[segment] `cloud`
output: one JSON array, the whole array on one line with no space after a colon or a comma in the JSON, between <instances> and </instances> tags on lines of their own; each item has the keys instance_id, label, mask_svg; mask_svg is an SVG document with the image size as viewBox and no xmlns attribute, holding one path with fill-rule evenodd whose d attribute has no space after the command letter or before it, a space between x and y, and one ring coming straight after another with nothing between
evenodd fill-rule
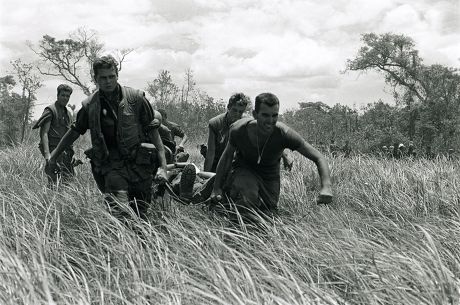
<instances>
[{"instance_id":1,"label":"cloud","mask_svg":"<svg viewBox=\"0 0 460 305\"><path fill-rule=\"evenodd\" d=\"M418 1L400 0L377 1L357 0L315 1L291 0L214 0L126 0L115 4L111 1L25 0L19 5L12 1L1 0L0 61L3 73L7 70L9 61L18 57L34 60L33 54L25 45L26 40L37 42L45 33L62 40L80 26L96 30L101 41L105 43L108 53L117 49L134 48L133 52L127 57L120 76L120 82L142 89L163 69L169 70L176 82L182 83L185 69L192 68L198 85L214 97L226 99L234 91L243 91L253 96L263 91L275 91L287 106L307 99L320 99L325 102L364 103L389 95L383 89L384 83L382 75L355 77L357 73L341 74L347 59L355 56L361 44L360 35L367 32L383 33L387 32L402 33L412 37L426 64L437 63L458 67L460 50L459 0L422 0ZM54 95L55 84L47 82L38 94L42 100Z\"/></svg>"},{"instance_id":2,"label":"cloud","mask_svg":"<svg viewBox=\"0 0 460 305\"><path fill-rule=\"evenodd\" d=\"M257 55L257 52L253 50L249 49L236 47L231 47L233 48L230 48L225 52L222 54L242 59L248 59L253 57Z\"/></svg>"},{"instance_id":3,"label":"cloud","mask_svg":"<svg viewBox=\"0 0 460 305\"><path fill-rule=\"evenodd\" d=\"M216 1L216 5L209 4L214 1L206 1L183 0L170 0L166 1L160 0L152 0L152 14L160 16L165 20L169 22L177 22L184 21L192 19L196 17L205 15L215 10L223 9L223 5L218 5L218 1Z\"/></svg>"},{"instance_id":4,"label":"cloud","mask_svg":"<svg viewBox=\"0 0 460 305\"><path fill-rule=\"evenodd\" d=\"M189 53L193 53L199 49L200 45L192 36L184 34L181 35L177 35L171 36L169 35L165 35L157 37L154 42L150 44L151 47L157 49L168 49L176 52L179 51L183 51Z\"/></svg>"}]
</instances>

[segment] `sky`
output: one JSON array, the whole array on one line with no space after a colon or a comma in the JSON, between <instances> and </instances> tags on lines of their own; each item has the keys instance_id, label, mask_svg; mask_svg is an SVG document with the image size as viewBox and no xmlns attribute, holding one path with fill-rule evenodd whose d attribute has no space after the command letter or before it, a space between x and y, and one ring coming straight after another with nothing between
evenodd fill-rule
<instances>
[{"instance_id":1,"label":"sky","mask_svg":"<svg viewBox=\"0 0 460 305\"><path fill-rule=\"evenodd\" d=\"M347 59L353 59L362 45L361 34L372 32L379 34L389 32L408 35L413 39L425 64L440 64L460 68L460 0L373 0L311 0L307 1L287 0L136 0L113 1L105 0L22 0L19 6L17 1L0 0L0 76L7 75L11 69L10 61L19 58L29 62L38 59L27 46L26 41L36 43L46 34L61 40L80 27L95 31L109 53L117 49L133 48L123 64L119 79L120 84L142 89L164 69L171 72L176 83L182 84L185 70L192 69L197 86L215 98L227 101L232 93L243 92L253 98L261 92L272 92L280 98L282 111L296 108L299 102L321 101L331 106L338 103L357 108L380 99L392 103L391 88L385 85L382 74L375 72L362 73L354 72L343 73ZM46 105L55 101L57 85L63 82L59 79L42 76L44 86L38 90L34 116L38 116ZM85 95L75 86L70 103L80 106Z\"/></svg>"}]
</instances>

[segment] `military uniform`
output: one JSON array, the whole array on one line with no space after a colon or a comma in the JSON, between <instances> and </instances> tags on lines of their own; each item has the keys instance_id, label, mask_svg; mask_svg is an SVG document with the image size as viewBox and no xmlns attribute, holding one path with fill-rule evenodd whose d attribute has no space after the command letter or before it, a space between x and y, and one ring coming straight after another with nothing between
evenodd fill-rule
<instances>
[{"instance_id":1,"label":"military uniform","mask_svg":"<svg viewBox=\"0 0 460 305\"><path fill-rule=\"evenodd\" d=\"M164 144L165 148L165 152L166 160L167 164L171 164L174 163L174 157L176 153L176 144L174 140L173 139L171 130L167 127L165 125L161 124L158 129L159 134L163 144Z\"/></svg>"},{"instance_id":2,"label":"military uniform","mask_svg":"<svg viewBox=\"0 0 460 305\"><path fill-rule=\"evenodd\" d=\"M46 107L42 115L32 128L35 129L42 127L46 123L50 121L50 127L48 131L48 144L49 152L52 152L57 146L60 140L69 129L71 125L71 120L72 116L69 110L64 107L57 104L56 102ZM66 148L56 161L60 169L60 175L64 182L68 181L74 174L72 162L74 151L72 146ZM56 182L58 175L48 175L48 182ZM44 157L44 149L43 144L40 140L39 146L40 152Z\"/></svg>"},{"instance_id":3,"label":"military uniform","mask_svg":"<svg viewBox=\"0 0 460 305\"><path fill-rule=\"evenodd\" d=\"M226 146L229 138L230 122L229 124L227 112L219 115L213 118L209 122L209 130L214 134L215 144L215 151L213 163L210 171L215 173L220 157L221 157Z\"/></svg>"},{"instance_id":4,"label":"military uniform","mask_svg":"<svg viewBox=\"0 0 460 305\"><path fill-rule=\"evenodd\" d=\"M91 137L92 148L84 153L90 158L93 175L100 190L107 195L106 199L115 216L124 216L125 213L113 199L116 198L119 202L128 203L138 216L145 218L148 205L151 201L151 187L153 178L158 168L157 155L149 137L149 131L156 127L153 123L154 117L153 109L142 91L118 85L115 95L106 96L103 92L96 91L83 102L75 123L71 128L83 135L89 128Z\"/></svg>"}]
</instances>

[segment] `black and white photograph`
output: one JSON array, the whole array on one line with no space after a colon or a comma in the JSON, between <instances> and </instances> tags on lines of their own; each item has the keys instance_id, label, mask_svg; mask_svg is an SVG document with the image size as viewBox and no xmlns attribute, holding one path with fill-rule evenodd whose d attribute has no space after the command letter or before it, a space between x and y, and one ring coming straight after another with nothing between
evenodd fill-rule
<instances>
[{"instance_id":1,"label":"black and white photograph","mask_svg":"<svg viewBox=\"0 0 460 305\"><path fill-rule=\"evenodd\" d=\"M149 0L101 1L0 0L0 304L11 305L175 304L268 305L460 305L460 0L214 0Z\"/></svg>"}]
</instances>

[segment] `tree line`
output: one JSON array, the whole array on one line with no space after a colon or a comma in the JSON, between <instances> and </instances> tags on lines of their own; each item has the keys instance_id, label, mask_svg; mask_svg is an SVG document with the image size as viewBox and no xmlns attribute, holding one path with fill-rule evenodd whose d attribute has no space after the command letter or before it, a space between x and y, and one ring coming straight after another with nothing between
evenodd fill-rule
<instances>
[{"instance_id":1,"label":"tree line","mask_svg":"<svg viewBox=\"0 0 460 305\"><path fill-rule=\"evenodd\" d=\"M444 153L450 149L458 149L460 142L460 118L459 114L460 98L460 77L458 69L437 64L425 65L412 39L404 35L388 33L379 35L372 33L362 35L362 45L355 58L347 60L346 72L354 71L365 72L373 70L381 73L387 83L392 89L396 105L390 105L379 101L370 103L357 110L338 103L332 108L322 102L299 102L299 109L286 112L283 116L286 121L300 130L306 138L315 143L323 141L349 141L356 149L364 152L377 151L382 147L412 141L422 150L430 149L435 153Z\"/></svg>"},{"instance_id":2,"label":"tree line","mask_svg":"<svg viewBox=\"0 0 460 305\"><path fill-rule=\"evenodd\" d=\"M366 152L378 150L384 145L413 141L419 147L431 147L434 152L442 152L450 148L458 148L460 144L459 128L460 78L458 69L437 64L425 65L412 39L404 35L389 33L382 34L368 33L362 35L362 45L354 58L347 60L345 73L376 71L381 73L387 85L392 88L395 104L391 105L380 101L373 101L358 109L337 103L333 107L321 101L300 101L297 108L284 112L281 119L293 127L312 143L319 145L334 140L339 143L349 141L355 150ZM31 111L34 106L36 91L42 86L41 77L57 77L80 89L87 95L96 89L90 70L93 59L106 52L105 47L94 31L79 28L62 40L46 35L35 44L28 42L28 47L36 54L37 62L27 64L20 59L12 61L12 73L0 78L0 145L21 142L31 122ZM161 69L144 88L157 108L162 108L166 110L170 119L183 125L189 134L203 141L207 130L207 121L212 117L225 111L226 101L215 99L198 87L191 69L186 69L182 82L176 82L169 71ZM126 58L134 49L124 49L112 51L120 63L120 71Z\"/></svg>"}]
</instances>

